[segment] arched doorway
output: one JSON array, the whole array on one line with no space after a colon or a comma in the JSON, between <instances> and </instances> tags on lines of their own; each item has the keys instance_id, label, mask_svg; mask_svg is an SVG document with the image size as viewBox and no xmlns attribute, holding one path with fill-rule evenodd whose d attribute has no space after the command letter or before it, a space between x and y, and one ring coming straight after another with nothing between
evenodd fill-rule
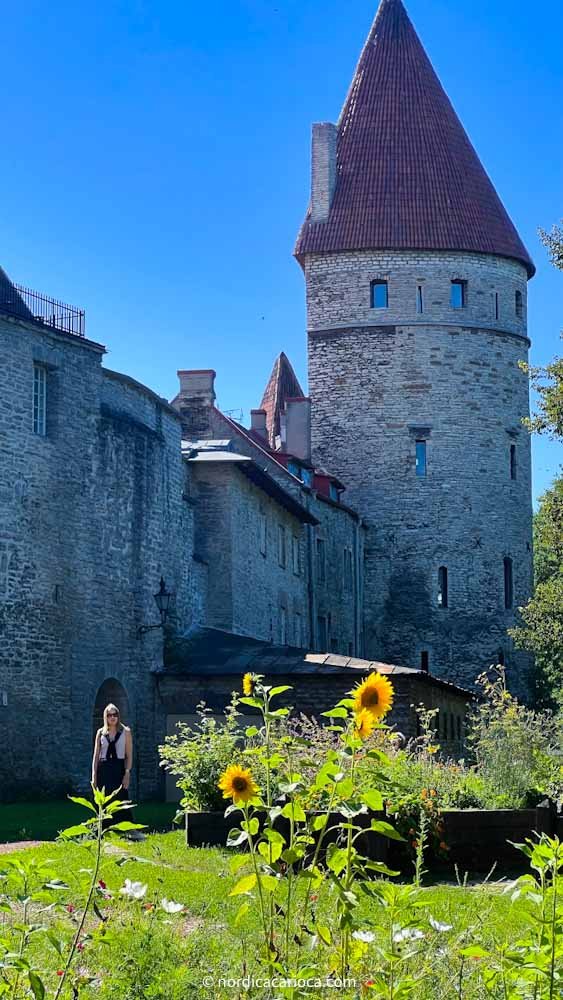
<instances>
[{"instance_id":1,"label":"arched doorway","mask_svg":"<svg viewBox=\"0 0 563 1000\"><path fill-rule=\"evenodd\" d=\"M93 736L103 723L103 712L106 705L110 703L114 703L120 712L122 722L126 725L130 725L130 709L128 696L126 690L120 682L114 678L108 678L102 684L98 690L95 701L93 712Z\"/></svg>"}]
</instances>

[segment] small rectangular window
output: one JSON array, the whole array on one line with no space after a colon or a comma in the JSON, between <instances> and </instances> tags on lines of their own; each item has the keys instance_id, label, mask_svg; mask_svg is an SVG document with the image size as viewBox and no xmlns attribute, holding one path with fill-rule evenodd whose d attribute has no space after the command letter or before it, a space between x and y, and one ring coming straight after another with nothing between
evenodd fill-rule
<instances>
[{"instance_id":1,"label":"small rectangular window","mask_svg":"<svg viewBox=\"0 0 563 1000\"><path fill-rule=\"evenodd\" d=\"M299 576L300 574L300 545L299 538L295 536L292 536L292 557L293 571L294 575Z\"/></svg>"},{"instance_id":2,"label":"small rectangular window","mask_svg":"<svg viewBox=\"0 0 563 1000\"><path fill-rule=\"evenodd\" d=\"M316 542L317 562L317 580L320 584L325 582L326 575L325 540L318 537Z\"/></svg>"},{"instance_id":3,"label":"small rectangular window","mask_svg":"<svg viewBox=\"0 0 563 1000\"><path fill-rule=\"evenodd\" d=\"M417 477L425 477L427 470L427 446L425 440L416 440L416 473Z\"/></svg>"},{"instance_id":4,"label":"small rectangular window","mask_svg":"<svg viewBox=\"0 0 563 1000\"><path fill-rule=\"evenodd\" d=\"M287 468L289 472L297 478L300 478L300 474L299 464L293 460L289 460Z\"/></svg>"},{"instance_id":5,"label":"small rectangular window","mask_svg":"<svg viewBox=\"0 0 563 1000\"><path fill-rule=\"evenodd\" d=\"M285 568L286 564L286 534L285 527L279 524L278 529L278 562L281 567Z\"/></svg>"},{"instance_id":6,"label":"small rectangular window","mask_svg":"<svg viewBox=\"0 0 563 1000\"><path fill-rule=\"evenodd\" d=\"M339 498L338 489L334 483L329 483L329 496L332 501L338 502Z\"/></svg>"},{"instance_id":7,"label":"small rectangular window","mask_svg":"<svg viewBox=\"0 0 563 1000\"><path fill-rule=\"evenodd\" d=\"M511 480L516 480L517 476L516 451L516 445L511 443L510 448L510 474Z\"/></svg>"},{"instance_id":8,"label":"small rectangular window","mask_svg":"<svg viewBox=\"0 0 563 1000\"><path fill-rule=\"evenodd\" d=\"M523 297L521 291L517 290L515 293L515 310L517 318L522 318L523 314Z\"/></svg>"},{"instance_id":9,"label":"small rectangular window","mask_svg":"<svg viewBox=\"0 0 563 1000\"><path fill-rule=\"evenodd\" d=\"M353 581L352 566L352 550L347 547L344 550L344 583L347 590L351 589Z\"/></svg>"},{"instance_id":10,"label":"small rectangular window","mask_svg":"<svg viewBox=\"0 0 563 1000\"><path fill-rule=\"evenodd\" d=\"M371 289L371 302L372 308L388 308L388 281L378 280L372 282Z\"/></svg>"},{"instance_id":11,"label":"small rectangular window","mask_svg":"<svg viewBox=\"0 0 563 1000\"><path fill-rule=\"evenodd\" d=\"M421 653L421 670L428 673L429 669L429 652L424 649Z\"/></svg>"},{"instance_id":12,"label":"small rectangular window","mask_svg":"<svg viewBox=\"0 0 563 1000\"><path fill-rule=\"evenodd\" d=\"M301 468L301 478L304 484L308 486L313 486L313 472L309 469Z\"/></svg>"},{"instance_id":13,"label":"small rectangular window","mask_svg":"<svg viewBox=\"0 0 563 1000\"><path fill-rule=\"evenodd\" d=\"M260 552L265 558L267 550L267 519L265 513L261 512L259 519L260 545Z\"/></svg>"},{"instance_id":14,"label":"small rectangular window","mask_svg":"<svg viewBox=\"0 0 563 1000\"><path fill-rule=\"evenodd\" d=\"M37 364L33 364L33 411L32 416L33 432L41 436L46 436L46 419L47 397L47 370L43 365Z\"/></svg>"},{"instance_id":15,"label":"small rectangular window","mask_svg":"<svg viewBox=\"0 0 563 1000\"><path fill-rule=\"evenodd\" d=\"M280 608L280 645L287 645L288 641L287 614L287 610L284 608Z\"/></svg>"},{"instance_id":16,"label":"small rectangular window","mask_svg":"<svg viewBox=\"0 0 563 1000\"><path fill-rule=\"evenodd\" d=\"M295 643L298 648L303 648L304 646L302 631L302 620L300 612L296 612L295 617Z\"/></svg>"},{"instance_id":17,"label":"small rectangular window","mask_svg":"<svg viewBox=\"0 0 563 1000\"><path fill-rule=\"evenodd\" d=\"M450 302L453 309L460 309L465 307L467 303L467 282L463 280L452 280L451 285L451 297Z\"/></svg>"},{"instance_id":18,"label":"small rectangular window","mask_svg":"<svg viewBox=\"0 0 563 1000\"><path fill-rule=\"evenodd\" d=\"M495 320L499 320L500 313L499 298L499 293L494 291L494 316Z\"/></svg>"},{"instance_id":19,"label":"small rectangular window","mask_svg":"<svg viewBox=\"0 0 563 1000\"><path fill-rule=\"evenodd\" d=\"M416 305L416 312L420 314L424 312L423 286L420 283L418 286L417 284Z\"/></svg>"},{"instance_id":20,"label":"small rectangular window","mask_svg":"<svg viewBox=\"0 0 563 1000\"><path fill-rule=\"evenodd\" d=\"M327 620L325 616L317 616L317 644L319 652L328 652Z\"/></svg>"},{"instance_id":21,"label":"small rectangular window","mask_svg":"<svg viewBox=\"0 0 563 1000\"><path fill-rule=\"evenodd\" d=\"M446 566L440 566L438 572L438 596L437 598L438 606L443 609L448 607L448 571Z\"/></svg>"},{"instance_id":22,"label":"small rectangular window","mask_svg":"<svg viewBox=\"0 0 563 1000\"><path fill-rule=\"evenodd\" d=\"M505 556L504 563L504 601L505 609L511 609L513 606L513 563L511 558Z\"/></svg>"}]
</instances>

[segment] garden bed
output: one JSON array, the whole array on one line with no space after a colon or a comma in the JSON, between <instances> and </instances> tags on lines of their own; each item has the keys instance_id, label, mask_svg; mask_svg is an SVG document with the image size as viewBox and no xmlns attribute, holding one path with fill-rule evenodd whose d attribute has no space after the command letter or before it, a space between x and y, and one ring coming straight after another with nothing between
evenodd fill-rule
<instances>
[{"instance_id":1,"label":"garden bed","mask_svg":"<svg viewBox=\"0 0 563 1000\"><path fill-rule=\"evenodd\" d=\"M485 810L478 809L444 810L442 814L445 826L444 841L447 846L447 860L430 855L424 860L427 866L441 868L456 865L464 871L488 872L495 864L500 870L523 866L523 856L512 843L522 843L536 833L546 833L551 836L563 832L563 818L558 818L550 805L543 805L533 809L507 809ZM186 844L191 847L213 846L224 847L230 830L239 824L235 814L225 818L223 812L188 812L186 814ZM386 818L383 813L369 813L354 819L366 827L366 834L361 837L357 847L363 855L371 860L384 861L392 867L406 870L412 866L404 842L389 840L368 830L371 820ZM329 827L345 821L338 813L330 817ZM337 831L328 832L324 841L327 845L336 839ZM276 825L284 835L287 821L280 818Z\"/></svg>"}]
</instances>

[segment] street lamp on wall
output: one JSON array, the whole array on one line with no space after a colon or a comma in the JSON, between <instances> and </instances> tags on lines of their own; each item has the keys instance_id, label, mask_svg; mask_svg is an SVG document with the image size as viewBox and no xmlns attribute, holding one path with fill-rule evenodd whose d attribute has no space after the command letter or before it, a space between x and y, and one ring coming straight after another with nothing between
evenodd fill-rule
<instances>
[{"instance_id":1,"label":"street lamp on wall","mask_svg":"<svg viewBox=\"0 0 563 1000\"><path fill-rule=\"evenodd\" d=\"M137 630L137 636L141 637L147 632L156 629L163 628L168 616L171 601L173 595L167 591L164 578L161 575L159 590L153 595L161 619L158 624L144 625L139 626Z\"/></svg>"}]
</instances>

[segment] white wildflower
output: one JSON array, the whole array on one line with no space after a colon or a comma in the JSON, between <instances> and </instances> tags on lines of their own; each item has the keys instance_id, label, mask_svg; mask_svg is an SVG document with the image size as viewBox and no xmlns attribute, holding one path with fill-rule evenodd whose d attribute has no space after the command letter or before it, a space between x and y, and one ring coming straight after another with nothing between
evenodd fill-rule
<instances>
[{"instance_id":1,"label":"white wildflower","mask_svg":"<svg viewBox=\"0 0 563 1000\"><path fill-rule=\"evenodd\" d=\"M138 881L133 881L129 879L125 879L125 885L120 890L120 894L128 897L128 898L140 900L145 896L148 886Z\"/></svg>"},{"instance_id":2,"label":"white wildflower","mask_svg":"<svg viewBox=\"0 0 563 1000\"><path fill-rule=\"evenodd\" d=\"M424 933L416 928L404 928L394 933L393 940L396 943L402 943L406 941L412 941L424 938Z\"/></svg>"},{"instance_id":3,"label":"white wildflower","mask_svg":"<svg viewBox=\"0 0 563 1000\"><path fill-rule=\"evenodd\" d=\"M164 911L170 914L179 913L184 910L184 905L167 899L163 898L160 905Z\"/></svg>"},{"instance_id":4,"label":"white wildflower","mask_svg":"<svg viewBox=\"0 0 563 1000\"><path fill-rule=\"evenodd\" d=\"M431 916L430 915L429 922L433 929L440 933L444 933L449 931L453 929L452 925L440 922Z\"/></svg>"},{"instance_id":5,"label":"white wildflower","mask_svg":"<svg viewBox=\"0 0 563 1000\"><path fill-rule=\"evenodd\" d=\"M355 939L365 943L372 943L375 939L375 933L368 931L354 931L351 936Z\"/></svg>"}]
</instances>

